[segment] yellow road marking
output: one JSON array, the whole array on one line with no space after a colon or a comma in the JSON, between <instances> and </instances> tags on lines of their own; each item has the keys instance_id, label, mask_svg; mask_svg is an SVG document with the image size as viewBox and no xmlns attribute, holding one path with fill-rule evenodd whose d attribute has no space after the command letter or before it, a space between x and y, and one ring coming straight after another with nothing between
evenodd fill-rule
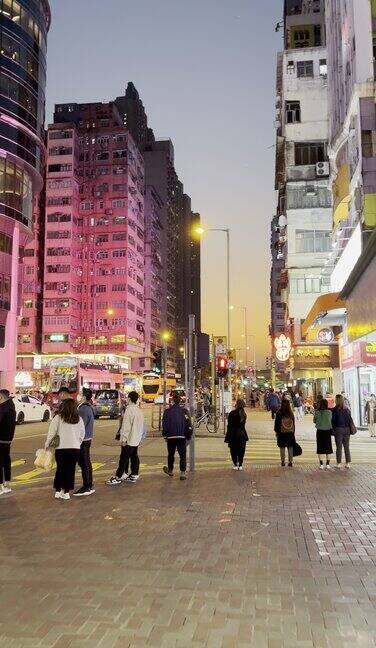
<instances>
[{"instance_id":1,"label":"yellow road marking","mask_svg":"<svg viewBox=\"0 0 376 648\"><path fill-rule=\"evenodd\" d=\"M15 460L11 462L11 466L12 468L17 467L23 465L27 463L27 460L25 459L18 459L20 460Z\"/></svg>"},{"instance_id":2,"label":"yellow road marking","mask_svg":"<svg viewBox=\"0 0 376 648\"><path fill-rule=\"evenodd\" d=\"M36 468L13 478L16 480L20 482L25 482L29 481L35 477L37 477L42 474L46 472L42 469Z\"/></svg>"}]
</instances>

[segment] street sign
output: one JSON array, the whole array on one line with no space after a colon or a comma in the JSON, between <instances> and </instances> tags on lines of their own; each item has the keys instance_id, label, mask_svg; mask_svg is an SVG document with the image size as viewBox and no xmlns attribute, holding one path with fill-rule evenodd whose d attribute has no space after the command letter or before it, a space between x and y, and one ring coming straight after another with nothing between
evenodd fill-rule
<instances>
[{"instance_id":1,"label":"street sign","mask_svg":"<svg viewBox=\"0 0 376 648\"><path fill-rule=\"evenodd\" d=\"M227 356L227 337L225 336L215 336L214 338L215 354L217 356L221 355L222 356Z\"/></svg>"}]
</instances>

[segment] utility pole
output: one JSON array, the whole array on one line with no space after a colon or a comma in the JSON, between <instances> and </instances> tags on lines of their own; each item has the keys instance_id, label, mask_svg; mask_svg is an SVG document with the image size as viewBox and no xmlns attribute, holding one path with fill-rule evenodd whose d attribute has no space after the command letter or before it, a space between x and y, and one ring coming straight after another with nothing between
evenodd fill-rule
<instances>
[{"instance_id":1,"label":"utility pole","mask_svg":"<svg viewBox=\"0 0 376 648\"><path fill-rule=\"evenodd\" d=\"M216 352L215 345L214 336L212 336L211 344L212 348L212 364L211 368L212 390L212 406L213 410L214 428L215 432L217 429L217 409L216 404L217 406L216 385Z\"/></svg>"},{"instance_id":2,"label":"utility pole","mask_svg":"<svg viewBox=\"0 0 376 648\"><path fill-rule=\"evenodd\" d=\"M163 339L163 351L162 355L163 371L163 412L165 412L167 404L167 339Z\"/></svg>"},{"instance_id":3,"label":"utility pole","mask_svg":"<svg viewBox=\"0 0 376 648\"><path fill-rule=\"evenodd\" d=\"M190 452L189 456L190 458L190 470L192 473L195 469L195 447L194 410L194 391L195 385L194 362L194 357L195 315L189 315L189 326L188 349L188 393L189 411L192 423L193 430L189 448Z\"/></svg>"}]
</instances>

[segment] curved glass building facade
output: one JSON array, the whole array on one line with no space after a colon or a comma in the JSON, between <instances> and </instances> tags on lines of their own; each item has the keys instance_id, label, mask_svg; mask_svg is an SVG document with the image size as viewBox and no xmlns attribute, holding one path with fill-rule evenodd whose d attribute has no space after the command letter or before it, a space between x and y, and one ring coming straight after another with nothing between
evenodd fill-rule
<instances>
[{"instance_id":1,"label":"curved glass building facade","mask_svg":"<svg viewBox=\"0 0 376 648\"><path fill-rule=\"evenodd\" d=\"M17 333L17 317L20 311L21 299L22 272L19 263L23 248L32 238L33 201L42 188L45 156L44 127L47 35L50 23L50 8L47 0L0 0L0 387L13 388Z\"/></svg>"}]
</instances>

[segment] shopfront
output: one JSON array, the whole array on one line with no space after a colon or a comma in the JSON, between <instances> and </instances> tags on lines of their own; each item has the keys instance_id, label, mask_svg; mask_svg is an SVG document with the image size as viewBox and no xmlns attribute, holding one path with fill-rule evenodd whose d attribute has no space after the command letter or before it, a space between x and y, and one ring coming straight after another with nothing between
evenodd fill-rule
<instances>
[{"instance_id":1,"label":"shopfront","mask_svg":"<svg viewBox=\"0 0 376 648\"><path fill-rule=\"evenodd\" d=\"M353 417L356 424L364 426L366 422L365 415L365 404L370 395L376 393L376 253L376 229L370 236L361 256L355 265L341 293L341 298L347 302L347 314L343 345L341 347L341 365L343 380L343 387L351 402Z\"/></svg>"},{"instance_id":2,"label":"shopfront","mask_svg":"<svg viewBox=\"0 0 376 648\"><path fill-rule=\"evenodd\" d=\"M363 427L366 425L365 412L366 403L371 394L376 394L376 340L374 341L358 341L342 346L340 350L341 366L343 382L343 388L350 402L353 418L356 424Z\"/></svg>"},{"instance_id":3,"label":"shopfront","mask_svg":"<svg viewBox=\"0 0 376 648\"><path fill-rule=\"evenodd\" d=\"M324 395L328 393L333 394L338 387L339 381L339 367L338 348L337 344L330 345L326 345L300 344L293 347L293 355L291 364L292 368L292 373L295 385L304 392L306 396L315 399L319 393Z\"/></svg>"}]
</instances>

